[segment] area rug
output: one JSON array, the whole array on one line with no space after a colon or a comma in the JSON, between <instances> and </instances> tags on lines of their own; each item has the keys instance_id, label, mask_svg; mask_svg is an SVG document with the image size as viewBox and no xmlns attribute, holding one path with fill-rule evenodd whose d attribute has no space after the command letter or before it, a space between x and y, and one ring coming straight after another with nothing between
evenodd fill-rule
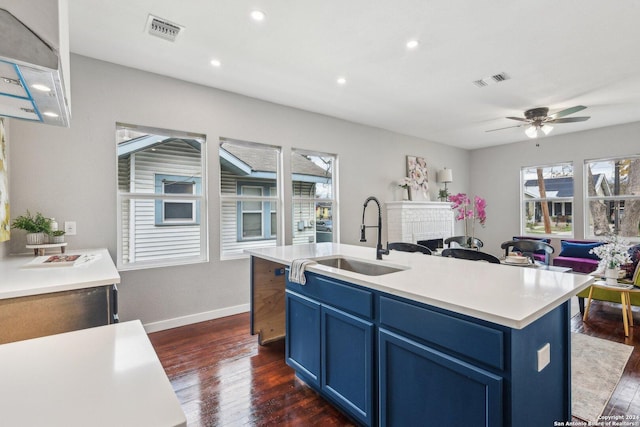
<instances>
[{"instance_id":1,"label":"area rug","mask_svg":"<svg viewBox=\"0 0 640 427\"><path fill-rule=\"evenodd\" d=\"M603 411L620 379L629 358L633 350L632 346L605 340L578 333L572 333L572 356L571 360L572 380L572 415L583 420L595 423Z\"/></svg>"}]
</instances>

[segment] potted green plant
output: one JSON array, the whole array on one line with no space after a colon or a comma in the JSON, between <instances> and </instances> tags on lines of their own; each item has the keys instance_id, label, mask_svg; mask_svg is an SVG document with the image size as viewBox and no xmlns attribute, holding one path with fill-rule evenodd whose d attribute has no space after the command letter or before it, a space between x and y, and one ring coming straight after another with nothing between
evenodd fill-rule
<instances>
[{"instance_id":1,"label":"potted green plant","mask_svg":"<svg viewBox=\"0 0 640 427\"><path fill-rule=\"evenodd\" d=\"M44 244L46 235L51 232L51 228L50 219L46 218L39 211L33 216L28 209L26 214L16 217L12 223L11 228L14 229L21 229L26 231L27 244L31 245Z\"/></svg>"},{"instance_id":2,"label":"potted green plant","mask_svg":"<svg viewBox=\"0 0 640 427\"><path fill-rule=\"evenodd\" d=\"M63 243L64 239L65 231L61 230L54 230L49 233L49 243Z\"/></svg>"},{"instance_id":3,"label":"potted green plant","mask_svg":"<svg viewBox=\"0 0 640 427\"><path fill-rule=\"evenodd\" d=\"M438 197L440 200L440 201L444 202L448 201L450 194L447 189L440 189L439 192Z\"/></svg>"}]
</instances>

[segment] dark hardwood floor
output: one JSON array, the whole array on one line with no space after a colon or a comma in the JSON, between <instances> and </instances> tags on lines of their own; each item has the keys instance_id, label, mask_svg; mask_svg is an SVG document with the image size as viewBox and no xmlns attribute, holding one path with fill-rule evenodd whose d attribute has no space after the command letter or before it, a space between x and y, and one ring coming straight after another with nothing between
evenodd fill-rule
<instances>
[{"instance_id":1,"label":"dark hardwood floor","mask_svg":"<svg viewBox=\"0 0 640 427\"><path fill-rule=\"evenodd\" d=\"M249 315L246 313L150 334L150 339L169 378L185 413L189 426L347 426L354 425L351 421L295 377L292 369L284 363L284 341L259 347L256 337L249 334ZM588 322L584 323L579 315L572 318L571 325L573 331L635 346L622 378L604 411L603 415L640 415L640 313L636 307L634 311L636 326L628 338L624 337L622 325L620 305L593 301Z\"/></svg>"},{"instance_id":2,"label":"dark hardwood floor","mask_svg":"<svg viewBox=\"0 0 640 427\"><path fill-rule=\"evenodd\" d=\"M296 378L293 370L284 363L284 340L264 346L257 345L257 337L249 334L249 315L246 313L150 334L150 339L169 378L181 404L189 426L349 426L354 424L326 401Z\"/></svg>"}]
</instances>

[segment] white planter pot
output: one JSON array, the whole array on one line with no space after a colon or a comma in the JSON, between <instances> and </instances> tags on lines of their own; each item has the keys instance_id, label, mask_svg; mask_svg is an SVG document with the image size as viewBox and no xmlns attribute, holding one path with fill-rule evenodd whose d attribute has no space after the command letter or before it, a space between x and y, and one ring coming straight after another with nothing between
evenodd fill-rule
<instances>
[{"instance_id":1,"label":"white planter pot","mask_svg":"<svg viewBox=\"0 0 640 427\"><path fill-rule=\"evenodd\" d=\"M620 268L618 267L616 268L607 268L605 271L605 280L608 285L617 285L617 281L619 276Z\"/></svg>"},{"instance_id":2,"label":"white planter pot","mask_svg":"<svg viewBox=\"0 0 640 427\"><path fill-rule=\"evenodd\" d=\"M27 244L30 245L35 245L44 244L45 242L45 233L27 233L26 236Z\"/></svg>"},{"instance_id":3,"label":"white planter pot","mask_svg":"<svg viewBox=\"0 0 640 427\"><path fill-rule=\"evenodd\" d=\"M60 235L62 236L49 236L49 242L52 243L63 243L64 241L64 235Z\"/></svg>"}]
</instances>

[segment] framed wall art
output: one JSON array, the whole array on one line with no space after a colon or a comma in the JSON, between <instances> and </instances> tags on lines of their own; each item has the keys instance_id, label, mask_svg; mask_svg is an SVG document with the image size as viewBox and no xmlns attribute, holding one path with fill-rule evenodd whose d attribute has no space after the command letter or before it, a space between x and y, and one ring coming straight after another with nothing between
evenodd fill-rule
<instances>
[{"instance_id":1,"label":"framed wall art","mask_svg":"<svg viewBox=\"0 0 640 427\"><path fill-rule=\"evenodd\" d=\"M428 190L429 189L428 182L428 173L426 161L423 157L420 157L407 155L406 159L407 163L407 177L412 181L409 189L411 200L418 201L422 200L426 201L430 200Z\"/></svg>"}]
</instances>

